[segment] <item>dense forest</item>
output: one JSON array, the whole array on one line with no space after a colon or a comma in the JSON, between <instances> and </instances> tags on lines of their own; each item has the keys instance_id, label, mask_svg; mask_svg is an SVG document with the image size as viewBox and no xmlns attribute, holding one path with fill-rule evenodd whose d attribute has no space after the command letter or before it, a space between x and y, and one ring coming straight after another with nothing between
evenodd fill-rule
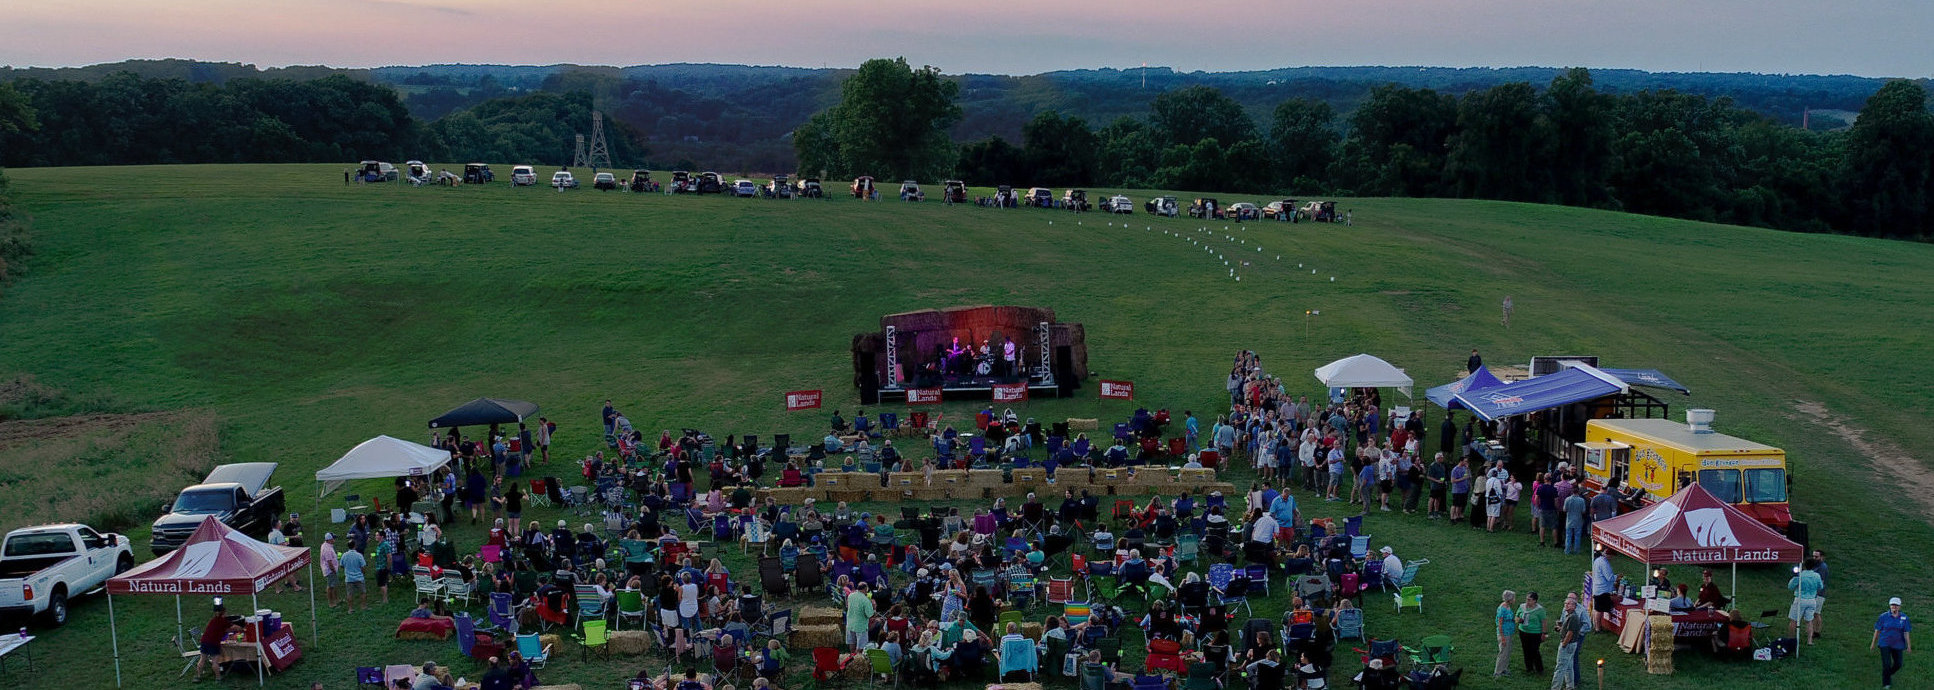
<instances>
[{"instance_id":1,"label":"dense forest","mask_svg":"<svg viewBox=\"0 0 1934 690\"><path fill-rule=\"evenodd\" d=\"M205 162L351 162L364 158L567 164L574 134L586 133L593 108L606 114L615 165L728 171L867 173L884 178L958 176L973 182L1209 189L1259 194L1441 196L1561 203L1788 229L1929 238L1933 136L1924 83L1837 76L1651 73L1626 70L1329 67L1222 73L1103 69L1020 76L941 74L890 61L846 70L687 64L622 67L447 65L350 70L306 66L262 70L246 65L167 60L55 69L0 69L0 165L20 166ZM898 101L870 104L868 93L903 93ZM928 100L903 96L908 83L919 83Z\"/></svg>"}]
</instances>

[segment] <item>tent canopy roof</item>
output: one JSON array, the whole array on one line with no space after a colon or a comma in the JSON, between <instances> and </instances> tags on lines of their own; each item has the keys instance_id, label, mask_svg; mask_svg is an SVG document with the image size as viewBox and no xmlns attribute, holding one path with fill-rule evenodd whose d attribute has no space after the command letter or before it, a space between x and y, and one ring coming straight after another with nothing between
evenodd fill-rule
<instances>
[{"instance_id":1,"label":"tent canopy roof","mask_svg":"<svg viewBox=\"0 0 1934 690\"><path fill-rule=\"evenodd\" d=\"M107 582L109 594L256 594L309 564L310 552L305 548L272 545L255 540L223 524L212 515L207 517L179 548L158 559L141 564Z\"/></svg>"},{"instance_id":2,"label":"tent canopy roof","mask_svg":"<svg viewBox=\"0 0 1934 690\"><path fill-rule=\"evenodd\" d=\"M426 475L450 461L450 455L447 451L383 435L361 442L328 467L316 472L317 481L335 484L346 480Z\"/></svg>"},{"instance_id":3,"label":"tent canopy roof","mask_svg":"<svg viewBox=\"0 0 1934 690\"><path fill-rule=\"evenodd\" d=\"M1459 381L1427 389L1426 396L1428 401L1446 409L1457 409L1463 407L1454 400L1455 395L1463 393L1473 393L1506 384L1494 376L1486 366L1480 365L1477 370Z\"/></svg>"},{"instance_id":4,"label":"tent canopy roof","mask_svg":"<svg viewBox=\"0 0 1934 690\"><path fill-rule=\"evenodd\" d=\"M1627 391L1626 385L1615 377L1588 366L1579 365L1562 371L1476 391L1466 391L1453 396L1453 401L1483 419L1490 420L1530 413Z\"/></svg>"},{"instance_id":5,"label":"tent canopy roof","mask_svg":"<svg viewBox=\"0 0 1934 690\"><path fill-rule=\"evenodd\" d=\"M452 427L518 423L536 414L539 408L536 404L520 400L489 398L478 398L455 408L430 421L429 428L448 428Z\"/></svg>"},{"instance_id":6,"label":"tent canopy roof","mask_svg":"<svg viewBox=\"0 0 1934 690\"><path fill-rule=\"evenodd\" d=\"M1784 563L1802 561L1802 547L1739 509L1718 499L1696 482L1671 497L1633 512L1596 522L1592 525L1593 539L1614 551L1648 564Z\"/></svg>"},{"instance_id":7,"label":"tent canopy roof","mask_svg":"<svg viewBox=\"0 0 1934 690\"><path fill-rule=\"evenodd\" d=\"M1404 371L1377 357L1369 354L1360 354L1335 361L1314 370L1315 377L1325 385L1332 388L1399 388L1407 397L1414 382Z\"/></svg>"},{"instance_id":8,"label":"tent canopy roof","mask_svg":"<svg viewBox=\"0 0 1934 690\"><path fill-rule=\"evenodd\" d=\"M1668 377L1658 370L1654 369L1640 369L1602 368L1598 370L1615 377L1630 385L1664 389L1678 391L1689 395L1690 391L1686 386Z\"/></svg>"}]
</instances>

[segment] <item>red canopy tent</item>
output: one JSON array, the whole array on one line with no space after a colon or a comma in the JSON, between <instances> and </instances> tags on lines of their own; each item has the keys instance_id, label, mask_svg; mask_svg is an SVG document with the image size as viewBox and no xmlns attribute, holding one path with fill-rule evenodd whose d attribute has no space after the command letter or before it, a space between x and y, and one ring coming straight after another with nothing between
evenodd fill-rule
<instances>
[{"instance_id":1,"label":"red canopy tent","mask_svg":"<svg viewBox=\"0 0 1934 690\"><path fill-rule=\"evenodd\" d=\"M179 640L181 624L180 594L220 596L246 594L251 597L251 613L257 609L256 595L313 563L307 548L273 545L258 541L221 523L213 516L208 516L179 548L159 558L139 565L109 580L107 586L118 686L120 682L118 644L118 631L115 627L112 601L115 594L171 594L176 596ZM310 571L310 590L313 640L316 633L313 575ZM258 684L261 680L262 664L258 664Z\"/></svg>"},{"instance_id":2,"label":"red canopy tent","mask_svg":"<svg viewBox=\"0 0 1934 690\"><path fill-rule=\"evenodd\" d=\"M1697 483L1692 483L1670 498L1629 513L1592 523L1592 539L1606 548L1648 564L1733 564L1735 589L1738 563L1796 563L1803 559L1803 547L1735 507L1718 499Z\"/></svg>"}]
</instances>

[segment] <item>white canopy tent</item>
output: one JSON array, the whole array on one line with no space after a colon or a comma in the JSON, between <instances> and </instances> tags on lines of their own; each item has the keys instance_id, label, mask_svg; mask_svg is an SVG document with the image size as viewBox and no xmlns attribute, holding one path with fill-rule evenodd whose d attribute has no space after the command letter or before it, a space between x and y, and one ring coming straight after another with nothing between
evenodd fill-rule
<instances>
[{"instance_id":1,"label":"white canopy tent","mask_svg":"<svg viewBox=\"0 0 1934 690\"><path fill-rule=\"evenodd\" d=\"M1414 382L1403 370L1378 357L1368 354L1359 354L1332 362L1314 370L1315 377L1326 386L1332 388L1396 388L1408 398Z\"/></svg>"},{"instance_id":2,"label":"white canopy tent","mask_svg":"<svg viewBox=\"0 0 1934 690\"><path fill-rule=\"evenodd\" d=\"M383 435L358 444L330 466L317 472L316 477L321 487L319 497L328 493L348 480L410 476L426 476L449 462L451 457L448 451Z\"/></svg>"}]
</instances>

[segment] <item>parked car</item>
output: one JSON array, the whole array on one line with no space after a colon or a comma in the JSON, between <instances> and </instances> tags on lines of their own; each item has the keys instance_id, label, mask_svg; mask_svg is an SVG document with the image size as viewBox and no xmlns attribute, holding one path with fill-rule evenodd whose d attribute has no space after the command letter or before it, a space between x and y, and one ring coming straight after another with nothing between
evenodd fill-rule
<instances>
[{"instance_id":1,"label":"parked car","mask_svg":"<svg viewBox=\"0 0 1934 690\"><path fill-rule=\"evenodd\" d=\"M519 165L513 167L511 175L511 182L513 186L532 186L536 184L537 177L533 167L526 165Z\"/></svg>"},{"instance_id":2,"label":"parked car","mask_svg":"<svg viewBox=\"0 0 1934 690\"><path fill-rule=\"evenodd\" d=\"M948 180L943 182L943 200L949 203L966 203L967 199L967 191L964 182L959 180Z\"/></svg>"},{"instance_id":3,"label":"parked car","mask_svg":"<svg viewBox=\"0 0 1934 690\"><path fill-rule=\"evenodd\" d=\"M674 194L691 193L695 192L695 179L686 171L673 171L671 174L671 190Z\"/></svg>"},{"instance_id":4,"label":"parked car","mask_svg":"<svg viewBox=\"0 0 1934 690\"><path fill-rule=\"evenodd\" d=\"M1312 201L1306 203L1302 209L1302 217L1317 222L1335 222L1339 220L1335 211L1335 201Z\"/></svg>"},{"instance_id":5,"label":"parked car","mask_svg":"<svg viewBox=\"0 0 1934 690\"><path fill-rule=\"evenodd\" d=\"M399 178L398 171L391 163L371 160L361 161L358 177L362 182L396 182Z\"/></svg>"},{"instance_id":6,"label":"parked car","mask_svg":"<svg viewBox=\"0 0 1934 690\"><path fill-rule=\"evenodd\" d=\"M1268 203L1262 207L1263 217L1282 221L1294 222L1298 218L1297 201L1292 199L1283 199Z\"/></svg>"},{"instance_id":7,"label":"parked car","mask_svg":"<svg viewBox=\"0 0 1934 690\"><path fill-rule=\"evenodd\" d=\"M733 190L734 196L744 198L751 198L759 195L759 187L754 182L745 179L741 179L733 182Z\"/></svg>"},{"instance_id":8,"label":"parked car","mask_svg":"<svg viewBox=\"0 0 1934 690\"><path fill-rule=\"evenodd\" d=\"M701 172L696 176L695 191L700 194L722 194L725 190L723 178L717 172Z\"/></svg>"},{"instance_id":9,"label":"parked car","mask_svg":"<svg viewBox=\"0 0 1934 690\"><path fill-rule=\"evenodd\" d=\"M1225 217L1222 208L1214 198L1196 198L1189 208L1188 214L1191 218L1206 219L1221 219Z\"/></svg>"},{"instance_id":10,"label":"parked car","mask_svg":"<svg viewBox=\"0 0 1934 690\"><path fill-rule=\"evenodd\" d=\"M224 524L257 539L265 537L284 509L285 499L281 486L269 487L269 481L277 465L274 461L221 465L212 470L202 483L184 488L175 500L161 506L164 514L152 524L151 550L157 555L162 555L180 546L206 516L214 515Z\"/></svg>"},{"instance_id":11,"label":"parked car","mask_svg":"<svg viewBox=\"0 0 1934 690\"><path fill-rule=\"evenodd\" d=\"M463 184L482 184L494 182L494 174L486 163L467 163L464 167L462 178Z\"/></svg>"},{"instance_id":12,"label":"parked car","mask_svg":"<svg viewBox=\"0 0 1934 690\"><path fill-rule=\"evenodd\" d=\"M998 185L996 191L994 203L997 207L1008 208L1015 208L1020 204L1013 188L1009 185Z\"/></svg>"},{"instance_id":13,"label":"parked car","mask_svg":"<svg viewBox=\"0 0 1934 690\"><path fill-rule=\"evenodd\" d=\"M1117 214L1132 214L1134 210L1134 206L1132 200L1128 197L1124 195L1115 195L1105 200L1102 204L1101 209L1107 212Z\"/></svg>"},{"instance_id":14,"label":"parked car","mask_svg":"<svg viewBox=\"0 0 1934 690\"><path fill-rule=\"evenodd\" d=\"M605 191L609 191L618 189L619 185L618 181L614 174L606 172L599 172L594 174L594 189Z\"/></svg>"},{"instance_id":15,"label":"parked car","mask_svg":"<svg viewBox=\"0 0 1934 690\"><path fill-rule=\"evenodd\" d=\"M1233 220L1257 220L1261 218L1261 211L1255 204L1246 202L1239 202L1230 205L1224 210L1225 216Z\"/></svg>"},{"instance_id":16,"label":"parked car","mask_svg":"<svg viewBox=\"0 0 1934 690\"><path fill-rule=\"evenodd\" d=\"M1065 192L1062 200L1061 207L1071 211L1084 212L1092 210L1092 206L1088 200L1086 190L1080 189L1070 189Z\"/></svg>"},{"instance_id":17,"label":"parked car","mask_svg":"<svg viewBox=\"0 0 1934 690\"><path fill-rule=\"evenodd\" d=\"M417 160L406 161L405 167L409 177L420 180L426 180L432 176L433 172L429 166L421 161Z\"/></svg>"},{"instance_id":18,"label":"parked car","mask_svg":"<svg viewBox=\"0 0 1934 690\"><path fill-rule=\"evenodd\" d=\"M571 172L562 170L554 173L551 182L551 186L560 190L565 189L575 189L579 187L579 183Z\"/></svg>"},{"instance_id":19,"label":"parked car","mask_svg":"<svg viewBox=\"0 0 1934 690\"><path fill-rule=\"evenodd\" d=\"M790 199L794 197L795 191L789 176L785 175L775 175L770 184L766 188L766 196L769 198Z\"/></svg>"},{"instance_id":20,"label":"parked car","mask_svg":"<svg viewBox=\"0 0 1934 690\"><path fill-rule=\"evenodd\" d=\"M654 191L654 184L650 177L650 173L648 170L639 169L634 170L628 182L628 189L633 192L645 192Z\"/></svg>"},{"instance_id":21,"label":"parked car","mask_svg":"<svg viewBox=\"0 0 1934 690\"><path fill-rule=\"evenodd\" d=\"M1144 210L1149 214L1168 217L1176 217L1178 213L1178 203L1176 197L1170 196L1153 197L1144 203Z\"/></svg>"},{"instance_id":22,"label":"parked car","mask_svg":"<svg viewBox=\"0 0 1934 690\"><path fill-rule=\"evenodd\" d=\"M875 180L870 176L860 176L855 179L852 184L850 190L853 197L857 199L868 200L875 198L876 192Z\"/></svg>"},{"instance_id":23,"label":"parked car","mask_svg":"<svg viewBox=\"0 0 1934 690\"><path fill-rule=\"evenodd\" d=\"M117 534L101 534L83 524L56 524L18 529L8 533L0 544L0 617L11 619L37 616L53 627L67 623L69 599L96 590L110 578L132 568L135 563L127 537Z\"/></svg>"},{"instance_id":24,"label":"parked car","mask_svg":"<svg viewBox=\"0 0 1934 690\"><path fill-rule=\"evenodd\" d=\"M1022 201L1025 205L1043 208L1053 208L1055 205L1052 193L1049 188L1029 188Z\"/></svg>"},{"instance_id":25,"label":"parked car","mask_svg":"<svg viewBox=\"0 0 1934 690\"><path fill-rule=\"evenodd\" d=\"M824 198L823 186L820 180L816 178L805 178L801 183L799 191L799 196L806 198Z\"/></svg>"},{"instance_id":26,"label":"parked car","mask_svg":"<svg viewBox=\"0 0 1934 690\"><path fill-rule=\"evenodd\" d=\"M899 198L904 201L920 201L924 200L924 193L915 180L905 180L901 185L899 193Z\"/></svg>"}]
</instances>

